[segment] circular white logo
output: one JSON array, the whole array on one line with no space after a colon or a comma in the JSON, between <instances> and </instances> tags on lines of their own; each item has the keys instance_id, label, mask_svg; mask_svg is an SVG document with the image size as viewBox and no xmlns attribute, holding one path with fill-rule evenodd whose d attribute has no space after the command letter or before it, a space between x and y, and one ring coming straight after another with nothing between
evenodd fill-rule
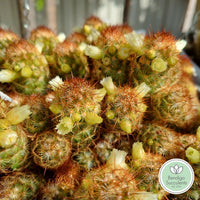
<instances>
[{"instance_id":1,"label":"circular white logo","mask_svg":"<svg viewBox=\"0 0 200 200\"><path fill-rule=\"evenodd\" d=\"M194 173L193 169L189 163L184 160L174 158L176 159L171 159L164 163L160 169L159 174L159 181L163 189L168 192L172 194L181 194L189 190L192 185L194 181Z\"/></svg>"}]
</instances>

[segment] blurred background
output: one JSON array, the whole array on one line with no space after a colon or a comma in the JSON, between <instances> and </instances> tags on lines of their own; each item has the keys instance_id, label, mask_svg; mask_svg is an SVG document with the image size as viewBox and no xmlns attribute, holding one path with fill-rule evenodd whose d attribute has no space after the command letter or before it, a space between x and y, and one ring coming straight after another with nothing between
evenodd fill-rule
<instances>
[{"instance_id":1,"label":"blurred background","mask_svg":"<svg viewBox=\"0 0 200 200\"><path fill-rule=\"evenodd\" d=\"M30 36L30 31L40 25L44 25L52 29L56 33L64 32L67 36L76 29L82 26L85 20L92 15L95 15L108 24L117 24L126 23L131 26L134 30L146 32L151 31L157 32L158 31L165 30L170 32L179 38L185 38L188 42L186 51L198 61L200 57L200 44L199 40L200 36L199 32L200 28L199 12L200 6L200 0L0 0L0 26L3 28L9 28L20 36L26 38Z\"/></svg>"}]
</instances>

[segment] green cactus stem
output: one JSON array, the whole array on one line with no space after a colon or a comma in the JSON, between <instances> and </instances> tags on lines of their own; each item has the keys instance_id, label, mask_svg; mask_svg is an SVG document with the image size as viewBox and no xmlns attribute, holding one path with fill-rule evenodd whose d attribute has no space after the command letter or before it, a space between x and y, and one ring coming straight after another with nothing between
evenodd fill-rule
<instances>
[{"instance_id":1,"label":"green cactus stem","mask_svg":"<svg viewBox=\"0 0 200 200\"><path fill-rule=\"evenodd\" d=\"M19 40L20 39L15 33L10 30L7 30L0 28L0 64L3 64L5 60L5 52L7 47L15 41Z\"/></svg>"},{"instance_id":2,"label":"green cactus stem","mask_svg":"<svg viewBox=\"0 0 200 200\"><path fill-rule=\"evenodd\" d=\"M139 190L147 192L151 192L157 194L158 198L159 199L163 199L168 194L162 188L159 183L158 176L158 175L160 168L164 163L166 161L165 158L160 155L153 154L149 153L145 153L144 149L143 148L143 144L139 142L135 142L137 143L133 143L132 150L132 170L134 175L135 173L135 178L138 184L137 186Z\"/></svg>"},{"instance_id":3,"label":"green cactus stem","mask_svg":"<svg viewBox=\"0 0 200 200\"><path fill-rule=\"evenodd\" d=\"M6 200L17 200L21 199L25 200L32 199L36 199L40 187L43 186L44 182L43 178L42 178L38 175L32 173L26 172L28 173L22 173L18 172L7 176L2 177L0 183L1 191L0 198Z\"/></svg>"},{"instance_id":4,"label":"green cactus stem","mask_svg":"<svg viewBox=\"0 0 200 200\"><path fill-rule=\"evenodd\" d=\"M158 92L162 88L166 88L180 81L182 76L183 72L181 65L179 61L179 55L182 50L180 40L176 41L174 37L168 32L163 31L161 32L154 33L145 36L144 40L142 41L138 39L136 43L133 42L131 35L126 37L130 44L135 50L136 46L140 51L139 56L131 55L130 62L130 67L131 69L129 75L130 81L132 81L134 85L138 85L144 82L151 87L151 94ZM137 38L140 36L134 36Z\"/></svg>"},{"instance_id":5,"label":"green cactus stem","mask_svg":"<svg viewBox=\"0 0 200 200\"><path fill-rule=\"evenodd\" d=\"M132 51L127 41L125 40L124 33L131 32L131 29L128 28L124 25L120 26L109 26L102 31L101 31L100 35L95 41L93 45L88 45L85 50L85 54L91 58L92 65L91 76L93 80L101 80L105 77L112 76L113 80L116 85L122 85L126 83L128 79L127 79L129 71L129 57Z\"/></svg>"},{"instance_id":6,"label":"green cactus stem","mask_svg":"<svg viewBox=\"0 0 200 200\"><path fill-rule=\"evenodd\" d=\"M170 159L176 157L180 157L184 158L184 155L185 147L193 142L193 137L187 137L190 135L182 135L171 129L155 123L144 124L143 126L139 131L137 137L137 141L139 141L143 142L144 148L147 152L149 149L152 153L157 154L163 155L165 158Z\"/></svg>"},{"instance_id":7,"label":"green cactus stem","mask_svg":"<svg viewBox=\"0 0 200 200\"><path fill-rule=\"evenodd\" d=\"M102 199L106 198L113 199L134 199L134 194L138 191L136 188L136 183L134 178L129 171L125 162L125 158L126 154L125 152L114 149L110 156L110 157L107 162L106 165L100 167L92 170L86 174L86 175L83 179L81 184L76 193L75 191L74 199L84 199L82 200L91 199Z\"/></svg>"},{"instance_id":8,"label":"green cactus stem","mask_svg":"<svg viewBox=\"0 0 200 200\"><path fill-rule=\"evenodd\" d=\"M174 85L168 88L163 88L158 92L154 95L152 95L151 105L152 113L151 113L155 119L161 121L165 124L168 124L172 126L172 127L176 127L181 128L186 130L186 128L188 129L194 126L194 125L198 119L198 113L196 105L194 102L193 98L188 88L180 85Z\"/></svg>"},{"instance_id":9,"label":"green cactus stem","mask_svg":"<svg viewBox=\"0 0 200 200\"><path fill-rule=\"evenodd\" d=\"M22 39L20 40L15 42L10 45L6 50L4 69L0 71L0 82L4 83L5 82L9 82L14 88L15 89L21 93L23 93L29 95L35 93L39 93L41 94L45 92L46 87L49 75L49 71L45 57L41 54L40 53L35 46L29 43L28 41Z\"/></svg>"},{"instance_id":10,"label":"green cactus stem","mask_svg":"<svg viewBox=\"0 0 200 200\"><path fill-rule=\"evenodd\" d=\"M106 120L105 119L106 125L106 127L111 130L121 130L126 134L130 134L134 131L138 129L143 119L144 114L147 108L147 106L144 101L143 98L148 92L149 91L149 87L144 83L143 83L139 86L135 88L132 88L128 86L126 86L119 88L115 88L112 82L107 79L109 79L113 80L109 77L105 79L101 82L101 83L108 92L108 94L112 94L108 95L106 103L106 110L105 114ZM110 97L112 96L112 99L108 98Z\"/></svg>"},{"instance_id":11,"label":"green cactus stem","mask_svg":"<svg viewBox=\"0 0 200 200\"><path fill-rule=\"evenodd\" d=\"M104 97L106 93L105 89L95 89L94 85L90 84L87 80L76 78L66 80L63 84L57 81L57 87L52 94L53 94L54 98L50 106L50 110L55 114L59 115L59 122L57 122L56 128L59 134L64 135L71 141L73 146L75 146L79 148L87 146L92 142L97 128L98 124L102 123L102 119L99 115L101 111L101 107L100 104ZM56 84L54 80L51 84L55 88L56 88Z\"/></svg>"},{"instance_id":12,"label":"green cactus stem","mask_svg":"<svg viewBox=\"0 0 200 200\"><path fill-rule=\"evenodd\" d=\"M63 76L61 77L66 78L66 76L71 78L71 74L73 74L74 77L82 77L80 78L88 77L89 75L89 70L87 58L80 49L79 49L77 44L69 40L65 40L64 42L57 45L53 52L52 56L55 61L54 62L51 69L53 76L58 75Z\"/></svg>"},{"instance_id":13,"label":"green cactus stem","mask_svg":"<svg viewBox=\"0 0 200 200\"><path fill-rule=\"evenodd\" d=\"M52 30L44 26L40 26L35 29L31 31L30 39L31 43L32 43L39 49L41 53L45 55L48 61L48 56L52 55L52 52L53 50L59 42L59 40L56 35ZM51 64L50 62L49 64Z\"/></svg>"},{"instance_id":14,"label":"green cactus stem","mask_svg":"<svg viewBox=\"0 0 200 200\"><path fill-rule=\"evenodd\" d=\"M37 135L31 146L31 149L33 157L34 162L45 169L55 169L59 167L65 163L69 158L71 153L71 147L69 142L65 137L52 132L53 131L47 131Z\"/></svg>"}]
</instances>

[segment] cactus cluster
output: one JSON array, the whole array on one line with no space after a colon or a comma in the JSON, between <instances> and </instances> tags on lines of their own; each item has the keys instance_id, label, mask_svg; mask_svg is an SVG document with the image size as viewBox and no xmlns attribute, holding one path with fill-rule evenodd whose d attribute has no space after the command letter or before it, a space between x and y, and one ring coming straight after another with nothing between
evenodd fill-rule
<instances>
[{"instance_id":1,"label":"cactus cluster","mask_svg":"<svg viewBox=\"0 0 200 200\"><path fill-rule=\"evenodd\" d=\"M84 200L93 199L105 200L109 199L146 200L200 200L200 130L199 101L197 93L197 88L193 82L194 68L189 58L180 54L185 44L184 40L177 39L168 32L164 31L146 34L139 34L126 24L112 25L105 23L95 16L91 16L85 22L81 28L76 30L66 37L62 34L57 35L47 27L41 26L32 30L30 38L26 40L19 37L11 31L0 29L0 195L0 199L47 199L51 200L80 199ZM179 158L188 161L193 167L195 174L195 180L193 186L185 193L178 195L171 195L162 188L159 182L158 174L163 163L172 158Z\"/></svg>"},{"instance_id":2,"label":"cactus cluster","mask_svg":"<svg viewBox=\"0 0 200 200\"><path fill-rule=\"evenodd\" d=\"M5 56L5 61L2 67L3 68L0 72L0 83L11 83L13 87L13 90L16 90L20 92L28 95L36 93L42 94L46 88L48 80L49 74L49 69L45 57L38 51L36 47L29 42L23 39L21 39L9 45L6 49Z\"/></svg>"}]
</instances>

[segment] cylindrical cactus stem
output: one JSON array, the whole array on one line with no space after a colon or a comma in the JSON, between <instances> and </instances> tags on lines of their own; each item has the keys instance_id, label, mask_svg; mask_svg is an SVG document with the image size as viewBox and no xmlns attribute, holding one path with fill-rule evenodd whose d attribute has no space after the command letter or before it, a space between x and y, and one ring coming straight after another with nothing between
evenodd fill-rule
<instances>
[{"instance_id":1,"label":"cylindrical cactus stem","mask_svg":"<svg viewBox=\"0 0 200 200\"><path fill-rule=\"evenodd\" d=\"M73 194L73 190L71 189L63 188L62 185L57 182L53 181L50 181L42 187L41 187L38 195L38 199L43 200L66 200L71 199Z\"/></svg>"},{"instance_id":2,"label":"cylindrical cactus stem","mask_svg":"<svg viewBox=\"0 0 200 200\"><path fill-rule=\"evenodd\" d=\"M193 100L193 98L188 88L177 84L172 86L168 88L163 88L158 92L151 97L151 110L149 110L155 119L164 123L165 124L169 124L171 127L175 127L183 129L188 130L194 126L198 119L198 113L196 105Z\"/></svg>"},{"instance_id":3,"label":"cylindrical cactus stem","mask_svg":"<svg viewBox=\"0 0 200 200\"><path fill-rule=\"evenodd\" d=\"M63 165L55 170L54 174L54 178L49 180L49 182L40 189L40 194L39 192L38 198L44 200L48 199L49 200L63 200L72 199L73 194L76 188L79 183L80 177L80 170L78 165L72 161L68 161Z\"/></svg>"},{"instance_id":4,"label":"cylindrical cactus stem","mask_svg":"<svg viewBox=\"0 0 200 200\"><path fill-rule=\"evenodd\" d=\"M6 50L5 58L4 69L0 71L0 82L9 82L14 88L16 90L22 93L29 95L35 93L39 93L41 94L45 92L46 87L49 75L49 69L47 65L47 62L44 56L38 51L36 47L28 42L28 41L22 39L20 40L15 42L10 45Z\"/></svg>"},{"instance_id":5,"label":"cylindrical cactus stem","mask_svg":"<svg viewBox=\"0 0 200 200\"><path fill-rule=\"evenodd\" d=\"M116 149L120 150L124 151L130 155L131 154L132 146L133 141L135 141L134 136L129 135L122 135L124 134L123 131L115 130L110 130L104 129L106 130L102 130L99 134L100 134L100 138L95 143L95 151L97 155L99 160L101 163L105 163L108 159L113 149L114 148L118 148Z\"/></svg>"},{"instance_id":6,"label":"cylindrical cactus stem","mask_svg":"<svg viewBox=\"0 0 200 200\"><path fill-rule=\"evenodd\" d=\"M56 75L59 75L63 77L64 78L68 77L68 78L74 77L79 77L84 78L89 76L89 68L87 58L80 49L78 45L69 40L65 40L64 42L57 45L55 49L54 47L53 53L52 55L55 61L51 68L51 72L53 77Z\"/></svg>"},{"instance_id":7,"label":"cylindrical cactus stem","mask_svg":"<svg viewBox=\"0 0 200 200\"><path fill-rule=\"evenodd\" d=\"M56 84L53 80L50 84L53 85L54 92L51 93L54 97L50 104L50 110L55 114L59 115L59 121L56 126L57 132L62 135L66 135L66 136L72 143L73 147L82 148L90 145L93 141L98 124L102 123L103 119L99 116L101 111L101 103L106 93L105 89L97 89L89 82L83 79L77 78L72 78L74 79L69 79L64 82Z\"/></svg>"},{"instance_id":8,"label":"cylindrical cactus stem","mask_svg":"<svg viewBox=\"0 0 200 200\"><path fill-rule=\"evenodd\" d=\"M123 199L127 198L130 199L135 199L134 196L137 191L138 191L137 188L134 176L129 172L127 165L125 161L126 152L120 151L116 149L114 149L105 165L98 168L94 169L87 173L85 177L84 177L80 186L76 192L75 191L74 199L85 199L83 200L90 199L104 199L102 198Z\"/></svg>"},{"instance_id":9,"label":"cylindrical cactus stem","mask_svg":"<svg viewBox=\"0 0 200 200\"><path fill-rule=\"evenodd\" d=\"M50 112L48 106L48 105L45 100L45 96L39 95L34 94L29 96L15 92L10 92L12 93L8 93L9 97L13 100L11 103L7 103L9 108L13 108L13 110L10 114L10 110L9 112L7 112L10 116L11 117L10 121L14 121L9 123L13 124L20 120L24 120L22 123L22 125L30 135L30 136L34 134L39 133L43 131L48 128L51 128L50 123L51 123Z\"/></svg>"},{"instance_id":10,"label":"cylindrical cactus stem","mask_svg":"<svg viewBox=\"0 0 200 200\"><path fill-rule=\"evenodd\" d=\"M108 96L105 103L105 108L106 110L105 115L106 121L105 119L106 128L110 129L111 130L121 130L126 134L130 134L134 131L138 129L143 119L147 106L143 98L148 92L149 88L145 83L141 84L141 86L134 88L127 86L122 87L118 88L114 87L114 86L111 81L112 79L109 77L102 81L102 83L105 88L108 92L109 95Z\"/></svg>"},{"instance_id":11,"label":"cylindrical cactus stem","mask_svg":"<svg viewBox=\"0 0 200 200\"><path fill-rule=\"evenodd\" d=\"M59 40L54 32L48 28L44 26L40 26L35 29L31 31L30 40L40 51L42 53L46 56L48 62L48 56L51 56L53 50L59 42ZM52 62L48 63L51 64L51 63Z\"/></svg>"},{"instance_id":12,"label":"cylindrical cactus stem","mask_svg":"<svg viewBox=\"0 0 200 200\"><path fill-rule=\"evenodd\" d=\"M129 80L127 79L129 68L129 58L132 50L129 46L127 41L125 40L124 33L131 32L132 30L123 25L121 26L115 25L117 26L109 26L102 31L101 30L100 34L94 42L94 45L88 45L85 50L85 54L91 58L92 65L91 70L91 74L92 80L100 80L104 78L105 77L109 77L110 75L113 79L113 80L116 85L123 85Z\"/></svg>"},{"instance_id":13,"label":"cylindrical cactus stem","mask_svg":"<svg viewBox=\"0 0 200 200\"><path fill-rule=\"evenodd\" d=\"M5 52L7 47L15 41L19 40L20 38L13 32L9 30L7 30L0 28L0 47L1 45L0 50L0 64L3 64L5 60Z\"/></svg>"},{"instance_id":14,"label":"cylindrical cactus stem","mask_svg":"<svg viewBox=\"0 0 200 200\"><path fill-rule=\"evenodd\" d=\"M22 128L18 125L16 126L10 126L10 129L0 130L0 136L1 140L0 145L1 146L0 151L0 172L4 173L8 173L14 171L19 171L23 170L28 166L30 162L29 158L30 154L29 149L29 145L27 137Z\"/></svg>"},{"instance_id":15,"label":"cylindrical cactus stem","mask_svg":"<svg viewBox=\"0 0 200 200\"><path fill-rule=\"evenodd\" d=\"M146 153L143 148L143 144L140 142L135 142L137 143L133 143L132 150L132 171L134 175L135 173L135 178L138 184L137 186L139 190L147 192L151 192L157 194L157 198L159 199L163 199L168 194L162 188L159 183L158 176L158 175L160 168L164 163L166 161L165 158L160 155L153 154L149 153Z\"/></svg>"},{"instance_id":16,"label":"cylindrical cactus stem","mask_svg":"<svg viewBox=\"0 0 200 200\"><path fill-rule=\"evenodd\" d=\"M43 96L39 95L32 95L30 96L25 98L22 104L25 104L29 106L30 108L31 113L28 120L27 118L22 124L30 135L37 134L46 130L47 129L51 128L50 123L51 123L50 112Z\"/></svg>"},{"instance_id":17,"label":"cylindrical cactus stem","mask_svg":"<svg viewBox=\"0 0 200 200\"><path fill-rule=\"evenodd\" d=\"M17 106L11 109L10 108L10 104L6 104L3 100L0 103L0 172L4 173L8 173L14 171L19 171L24 169L28 166L29 162L28 155L29 157L29 146L27 137L21 126L19 124L29 117L30 113L29 106L26 105L22 106ZM14 102L12 101L11 105Z\"/></svg>"},{"instance_id":18,"label":"cylindrical cactus stem","mask_svg":"<svg viewBox=\"0 0 200 200\"><path fill-rule=\"evenodd\" d=\"M2 177L0 183L1 191L0 198L3 199L17 200L20 199L26 200L31 199L36 199L40 187L43 186L44 182L45 182L43 178L38 175L31 173L28 172L24 173L16 172L18 173L13 173L13 174Z\"/></svg>"},{"instance_id":19,"label":"cylindrical cactus stem","mask_svg":"<svg viewBox=\"0 0 200 200\"><path fill-rule=\"evenodd\" d=\"M104 163L106 162L109 157L111 152L114 147L114 146L105 140L102 140L98 142L95 146L95 151L98 156L99 160Z\"/></svg>"},{"instance_id":20,"label":"cylindrical cactus stem","mask_svg":"<svg viewBox=\"0 0 200 200\"><path fill-rule=\"evenodd\" d=\"M82 28L81 28L80 32L86 36L86 42L90 44L92 44L97 40L99 36L101 31L106 27L106 24L100 20L100 19L95 16L92 16L87 19L86 20Z\"/></svg>"},{"instance_id":21,"label":"cylindrical cactus stem","mask_svg":"<svg viewBox=\"0 0 200 200\"><path fill-rule=\"evenodd\" d=\"M184 55L179 55L179 60L184 74L188 77L192 79L192 76L196 74L194 66L192 63L192 62L188 56Z\"/></svg>"},{"instance_id":22,"label":"cylindrical cactus stem","mask_svg":"<svg viewBox=\"0 0 200 200\"><path fill-rule=\"evenodd\" d=\"M164 31L155 33L146 35L143 41L139 43L140 39L134 44L128 36L127 35L127 40L131 46L139 45L140 55L139 57L133 54L130 59L130 71L129 76L130 80L135 84L133 85L138 85L144 82L151 88L151 95L163 88L166 88L180 81L183 73L183 70L179 61L179 55L182 50L182 47L180 47L180 41L176 41L174 36L167 32Z\"/></svg>"},{"instance_id":23,"label":"cylindrical cactus stem","mask_svg":"<svg viewBox=\"0 0 200 200\"><path fill-rule=\"evenodd\" d=\"M78 45L80 45L84 43L86 44L86 38L84 34L78 32L74 32L68 36L65 40L66 41L70 41Z\"/></svg>"},{"instance_id":24,"label":"cylindrical cactus stem","mask_svg":"<svg viewBox=\"0 0 200 200\"><path fill-rule=\"evenodd\" d=\"M68 140L63 136L57 134L52 131L47 131L37 135L31 146L31 149L33 157L34 162L45 169L55 169L61 166L68 160L69 160L71 152L71 146Z\"/></svg>"},{"instance_id":25,"label":"cylindrical cactus stem","mask_svg":"<svg viewBox=\"0 0 200 200\"><path fill-rule=\"evenodd\" d=\"M171 129L155 123L147 123L149 124L144 124L139 131L137 137L137 141L139 141L143 142L144 149L147 151L150 150L151 153L163 155L165 158L170 159L175 157L179 157L184 158L185 156L184 157L185 146L189 145L190 144L194 141L193 137L189 137L189 135L182 135L179 133Z\"/></svg>"},{"instance_id":26,"label":"cylindrical cactus stem","mask_svg":"<svg viewBox=\"0 0 200 200\"><path fill-rule=\"evenodd\" d=\"M100 162L105 164L105 163L108 159L112 151L112 149L116 147L117 146L119 150L119 146L118 141L119 141L121 137L120 133L119 133L115 131L110 131L106 129L100 129L99 133L98 131L99 137L99 138L95 143L95 151L97 155Z\"/></svg>"},{"instance_id":27,"label":"cylindrical cactus stem","mask_svg":"<svg viewBox=\"0 0 200 200\"><path fill-rule=\"evenodd\" d=\"M179 139L181 143L181 144L185 149L191 145L192 145L198 142L197 136L193 134L181 134L180 136L179 134Z\"/></svg>"}]
</instances>

